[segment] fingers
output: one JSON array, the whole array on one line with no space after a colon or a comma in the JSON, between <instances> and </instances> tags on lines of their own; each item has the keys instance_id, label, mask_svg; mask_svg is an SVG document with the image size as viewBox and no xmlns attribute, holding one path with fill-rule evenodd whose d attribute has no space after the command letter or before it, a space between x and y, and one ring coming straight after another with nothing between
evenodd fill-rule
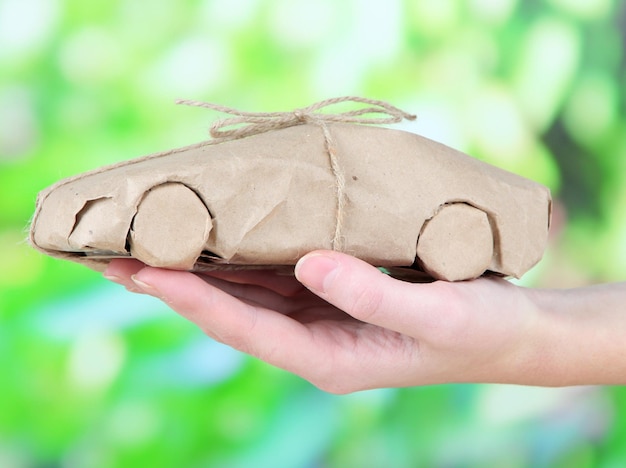
<instances>
[{"instance_id":1,"label":"fingers","mask_svg":"<svg viewBox=\"0 0 626 468\"><path fill-rule=\"evenodd\" d=\"M301 283L298 282L292 274L285 274L280 271L268 269L269 270L216 270L201 273L201 276L219 278L233 283L257 285L273 291L283 296L292 296L298 294L304 289Z\"/></svg>"},{"instance_id":2,"label":"fingers","mask_svg":"<svg viewBox=\"0 0 626 468\"><path fill-rule=\"evenodd\" d=\"M160 298L181 315L197 325L208 335L217 340L243 352L250 354L278 367L300 375L316 365L313 361L319 357L313 337L306 327L289 317L261 307L250 305L207 283L193 273L152 268L144 268L133 277L145 292Z\"/></svg>"},{"instance_id":3,"label":"fingers","mask_svg":"<svg viewBox=\"0 0 626 468\"><path fill-rule=\"evenodd\" d=\"M441 327L441 314L449 313L449 307L444 307L445 299L440 293L443 289L438 283L424 284L413 284L396 280L384 274L374 267L360 260L338 252L316 251L304 256L296 266L296 277L313 292L330 303L359 320L412 336L421 336L432 331L433 327Z\"/></svg>"},{"instance_id":4,"label":"fingers","mask_svg":"<svg viewBox=\"0 0 626 468\"><path fill-rule=\"evenodd\" d=\"M264 281L269 287L259 286L255 284L249 284L242 282L234 282L210 276L202 275L201 278L207 283L249 304L260 306L286 314L290 314L318 303L322 302L320 298L314 295L294 279L298 286L298 293L293 287L289 296L285 296L275 291L271 287L273 284L269 281ZM242 278L236 276L232 279L242 281ZM284 288L277 288L284 291Z\"/></svg>"},{"instance_id":5,"label":"fingers","mask_svg":"<svg viewBox=\"0 0 626 468\"><path fill-rule=\"evenodd\" d=\"M292 276L281 275L272 270L265 271L257 270L242 270L240 271L219 271L199 274L194 273L206 282L249 304L257 305L286 314L291 314L298 310L306 309L322 302L320 298L314 295ZM104 273L105 278L124 286L131 292L140 293L146 293L137 286L131 277L147 266L135 259L116 259L111 261Z\"/></svg>"},{"instance_id":6,"label":"fingers","mask_svg":"<svg viewBox=\"0 0 626 468\"><path fill-rule=\"evenodd\" d=\"M109 280L122 285L126 287L130 292L143 293L143 291L132 281L131 277L146 266L138 260L132 259L112 259L102 275Z\"/></svg>"},{"instance_id":7,"label":"fingers","mask_svg":"<svg viewBox=\"0 0 626 468\"><path fill-rule=\"evenodd\" d=\"M295 278L292 274L285 274L276 270L269 269L267 270L238 270L234 271L224 270L218 270L196 273L196 274L210 282L209 278L217 278L225 281L220 284L233 283L244 285L256 285L285 297L293 297L307 290ZM104 273L104 277L109 280L123 285L132 292L143 292L130 280L132 276L147 265L135 259L112 259Z\"/></svg>"}]
</instances>

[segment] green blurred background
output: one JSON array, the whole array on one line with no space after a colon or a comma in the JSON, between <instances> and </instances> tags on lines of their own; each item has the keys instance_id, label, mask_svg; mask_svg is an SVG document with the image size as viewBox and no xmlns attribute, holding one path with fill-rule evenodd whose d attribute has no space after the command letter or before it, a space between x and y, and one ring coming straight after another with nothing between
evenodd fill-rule
<instances>
[{"instance_id":1,"label":"green blurred background","mask_svg":"<svg viewBox=\"0 0 626 468\"><path fill-rule=\"evenodd\" d=\"M605 467L626 467L626 390L618 387L551 389L490 385L457 385L363 392L346 396L327 395L302 380L216 344L156 301L132 295L81 266L47 258L30 249L24 240L37 192L58 179L105 164L202 140L211 121L219 116L209 111L172 105L176 98L202 99L253 111L287 110L332 96L359 95L388 101L418 115L417 122L401 126L461 149L486 161L549 185L556 199L552 240L544 260L521 281L527 286L566 287L626 279L626 3L618 0L388 0L382 1L285 0L0 0L0 467Z\"/></svg>"}]
</instances>

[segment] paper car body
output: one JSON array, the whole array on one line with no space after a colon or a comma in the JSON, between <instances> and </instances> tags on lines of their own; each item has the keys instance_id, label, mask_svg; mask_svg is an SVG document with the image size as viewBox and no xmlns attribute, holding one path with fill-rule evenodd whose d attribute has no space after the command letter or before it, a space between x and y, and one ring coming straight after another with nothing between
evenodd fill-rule
<instances>
[{"instance_id":1,"label":"paper car body","mask_svg":"<svg viewBox=\"0 0 626 468\"><path fill-rule=\"evenodd\" d=\"M416 134L385 128L332 122L326 126L332 134L341 177L331 170L322 127L314 124L299 125L233 140L213 141L129 161L64 180L41 192L31 228L31 244L47 254L79 262L101 271L113 257L135 257L152 266L191 270L207 265L294 265L301 256L315 249L333 249L351 254L379 267L409 267L425 271L434 278L457 280L474 278L488 271L518 278L539 261L546 246L551 204L549 190L537 183L502 170Z\"/></svg>"}]
</instances>

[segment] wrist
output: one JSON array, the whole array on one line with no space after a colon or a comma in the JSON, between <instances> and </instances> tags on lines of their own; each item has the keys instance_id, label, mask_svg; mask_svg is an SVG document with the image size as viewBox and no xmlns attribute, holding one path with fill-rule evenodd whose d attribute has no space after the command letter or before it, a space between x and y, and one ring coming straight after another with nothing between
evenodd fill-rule
<instances>
[{"instance_id":1,"label":"wrist","mask_svg":"<svg viewBox=\"0 0 626 468\"><path fill-rule=\"evenodd\" d=\"M626 333L626 316L624 308L626 297L624 288L611 285L583 288L558 290L527 289L526 293L536 308L538 320L531 338L532 349L528 354L526 363L527 373L537 385L554 386L605 384L626 384L626 360L624 355L623 338Z\"/></svg>"}]
</instances>

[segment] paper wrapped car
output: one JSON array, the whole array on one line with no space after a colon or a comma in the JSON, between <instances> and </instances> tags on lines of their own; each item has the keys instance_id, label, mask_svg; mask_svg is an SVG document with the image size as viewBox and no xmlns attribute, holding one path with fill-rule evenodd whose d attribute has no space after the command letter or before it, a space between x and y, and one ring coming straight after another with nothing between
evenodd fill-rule
<instances>
[{"instance_id":1,"label":"paper wrapped car","mask_svg":"<svg viewBox=\"0 0 626 468\"><path fill-rule=\"evenodd\" d=\"M246 122L250 125L219 133L216 139L102 168L61 181L41 192L31 226L30 242L45 254L79 262L101 271L112 258L133 257L151 266L189 270L208 268L294 265L305 253L318 249L331 249L353 255L379 267L403 267L424 272L431 277L451 281L475 278L487 272L518 278L539 261L546 245L551 203L549 190L537 183L502 170L417 134L364 124L379 121L360 117L364 112L329 114L315 112L320 106L284 114L236 114L235 123ZM364 111L394 113L397 109L387 105L381 112L376 102Z\"/></svg>"}]
</instances>

